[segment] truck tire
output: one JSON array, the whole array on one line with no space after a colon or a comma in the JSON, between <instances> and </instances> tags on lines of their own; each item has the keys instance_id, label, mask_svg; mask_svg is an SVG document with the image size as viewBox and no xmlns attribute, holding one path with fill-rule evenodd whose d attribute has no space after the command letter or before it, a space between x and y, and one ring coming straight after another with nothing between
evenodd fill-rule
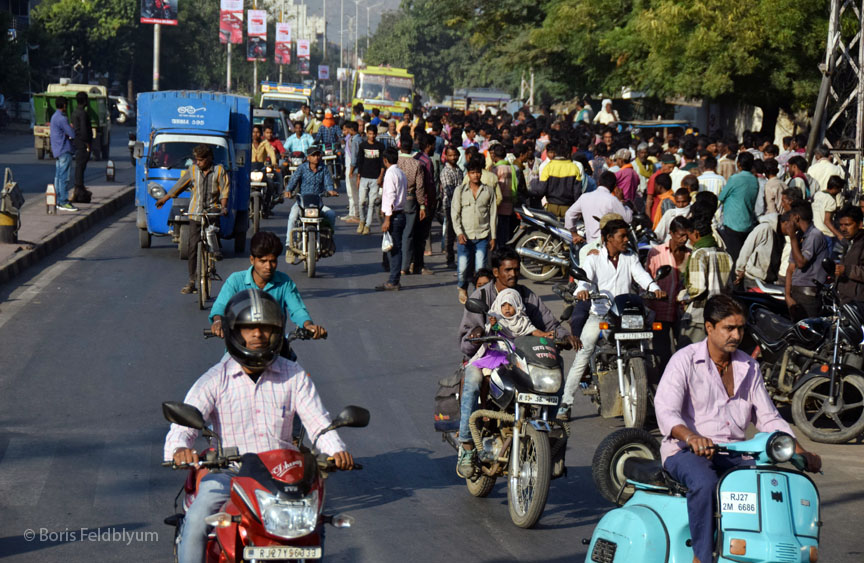
<instances>
[{"instance_id":1,"label":"truck tire","mask_svg":"<svg viewBox=\"0 0 864 563\"><path fill-rule=\"evenodd\" d=\"M633 457L660 460L660 450L658 441L648 431L638 428L622 428L609 435L600 443L595 451L592 462L592 475L595 485L603 498L613 503L619 502L619 493L626 480L623 474L624 460ZM622 496L621 501L627 501Z\"/></svg>"},{"instance_id":2,"label":"truck tire","mask_svg":"<svg viewBox=\"0 0 864 563\"><path fill-rule=\"evenodd\" d=\"M178 245L179 253L180 260L187 260L189 256L189 252L190 226L187 222L187 224L181 224L179 230L179 241Z\"/></svg>"}]
</instances>

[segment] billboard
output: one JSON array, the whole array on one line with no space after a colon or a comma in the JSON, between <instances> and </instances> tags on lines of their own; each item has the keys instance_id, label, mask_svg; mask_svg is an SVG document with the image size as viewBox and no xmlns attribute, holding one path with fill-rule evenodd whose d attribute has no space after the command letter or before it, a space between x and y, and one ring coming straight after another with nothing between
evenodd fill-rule
<instances>
[{"instance_id":1,"label":"billboard","mask_svg":"<svg viewBox=\"0 0 864 563\"><path fill-rule=\"evenodd\" d=\"M285 64L290 64L291 60L291 27L290 23L276 23L275 56L275 62L280 65Z\"/></svg>"},{"instance_id":2,"label":"billboard","mask_svg":"<svg viewBox=\"0 0 864 563\"><path fill-rule=\"evenodd\" d=\"M329 80L330 76L329 73L329 65L318 65L318 80Z\"/></svg>"},{"instance_id":3,"label":"billboard","mask_svg":"<svg viewBox=\"0 0 864 563\"><path fill-rule=\"evenodd\" d=\"M243 0L221 0L220 11L220 20L219 33L220 41L223 45L229 42L233 44L239 44L243 42L243 32L242 28L243 16Z\"/></svg>"},{"instance_id":4,"label":"billboard","mask_svg":"<svg viewBox=\"0 0 864 563\"><path fill-rule=\"evenodd\" d=\"M297 54L298 58L310 58L310 41L306 39L299 39L297 42Z\"/></svg>"},{"instance_id":5,"label":"billboard","mask_svg":"<svg viewBox=\"0 0 864 563\"><path fill-rule=\"evenodd\" d=\"M298 58L299 68L299 73L307 76L310 72L310 60L307 58Z\"/></svg>"},{"instance_id":6,"label":"billboard","mask_svg":"<svg viewBox=\"0 0 864 563\"><path fill-rule=\"evenodd\" d=\"M265 10L248 10L248 14L247 34L248 38L247 51L247 61L266 60L267 56L267 31L266 22L267 14Z\"/></svg>"},{"instance_id":7,"label":"billboard","mask_svg":"<svg viewBox=\"0 0 864 563\"><path fill-rule=\"evenodd\" d=\"M140 22L147 24L178 25L177 15L178 9L177 5L179 0L141 0L141 13Z\"/></svg>"}]
</instances>

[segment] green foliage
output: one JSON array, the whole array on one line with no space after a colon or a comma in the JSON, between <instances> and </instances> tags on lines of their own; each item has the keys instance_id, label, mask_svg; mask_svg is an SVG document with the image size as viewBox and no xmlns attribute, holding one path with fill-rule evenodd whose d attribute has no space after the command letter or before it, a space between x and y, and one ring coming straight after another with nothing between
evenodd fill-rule
<instances>
[{"instance_id":1,"label":"green foliage","mask_svg":"<svg viewBox=\"0 0 864 563\"><path fill-rule=\"evenodd\" d=\"M16 41L10 41L5 31L11 27L11 14L4 12L0 12L0 30L4 30L0 38L0 61L2 61L3 70L0 74L0 92L10 100L17 100L24 99L24 95L27 91L27 63L21 58L25 56L26 35L20 36Z\"/></svg>"}]
</instances>

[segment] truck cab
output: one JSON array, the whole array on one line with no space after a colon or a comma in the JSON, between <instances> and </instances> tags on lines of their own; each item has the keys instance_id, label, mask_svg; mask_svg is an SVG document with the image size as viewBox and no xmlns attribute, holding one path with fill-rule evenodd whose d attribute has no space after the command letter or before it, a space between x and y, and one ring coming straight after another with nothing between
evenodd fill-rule
<instances>
[{"instance_id":1,"label":"truck cab","mask_svg":"<svg viewBox=\"0 0 864 563\"><path fill-rule=\"evenodd\" d=\"M184 171L195 165L192 151L199 143L210 146L214 155L214 166L222 165L228 174L231 184L228 215L220 219L220 238L233 239L235 252L244 252L248 225L250 147L251 143L251 98L220 93L188 91L165 91L138 94L137 141L134 148L136 164L136 205L140 247L145 248L150 246L152 236L170 236L178 244L181 259L188 255L187 245L190 225L186 214L191 193L187 190L159 210L155 207L157 199L150 193L155 184L169 193Z\"/></svg>"}]
</instances>

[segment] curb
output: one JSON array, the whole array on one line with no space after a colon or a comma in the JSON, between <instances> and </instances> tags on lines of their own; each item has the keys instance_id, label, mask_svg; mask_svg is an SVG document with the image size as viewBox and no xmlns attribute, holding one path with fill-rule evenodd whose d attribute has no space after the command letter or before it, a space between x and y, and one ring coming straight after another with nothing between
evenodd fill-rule
<instances>
[{"instance_id":1,"label":"curb","mask_svg":"<svg viewBox=\"0 0 864 563\"><path fill-rule=\"evenodd\" d=\"M113 196L87 214L65 225L31 248L19 252L4 264L0 265L0 285L7 283L31 266L42 260L67 243L88 230L104 219L113 215L127 206L134 204L135 191L134 184L129 184L120 190Z\"/></svg>"}]
</instances>

